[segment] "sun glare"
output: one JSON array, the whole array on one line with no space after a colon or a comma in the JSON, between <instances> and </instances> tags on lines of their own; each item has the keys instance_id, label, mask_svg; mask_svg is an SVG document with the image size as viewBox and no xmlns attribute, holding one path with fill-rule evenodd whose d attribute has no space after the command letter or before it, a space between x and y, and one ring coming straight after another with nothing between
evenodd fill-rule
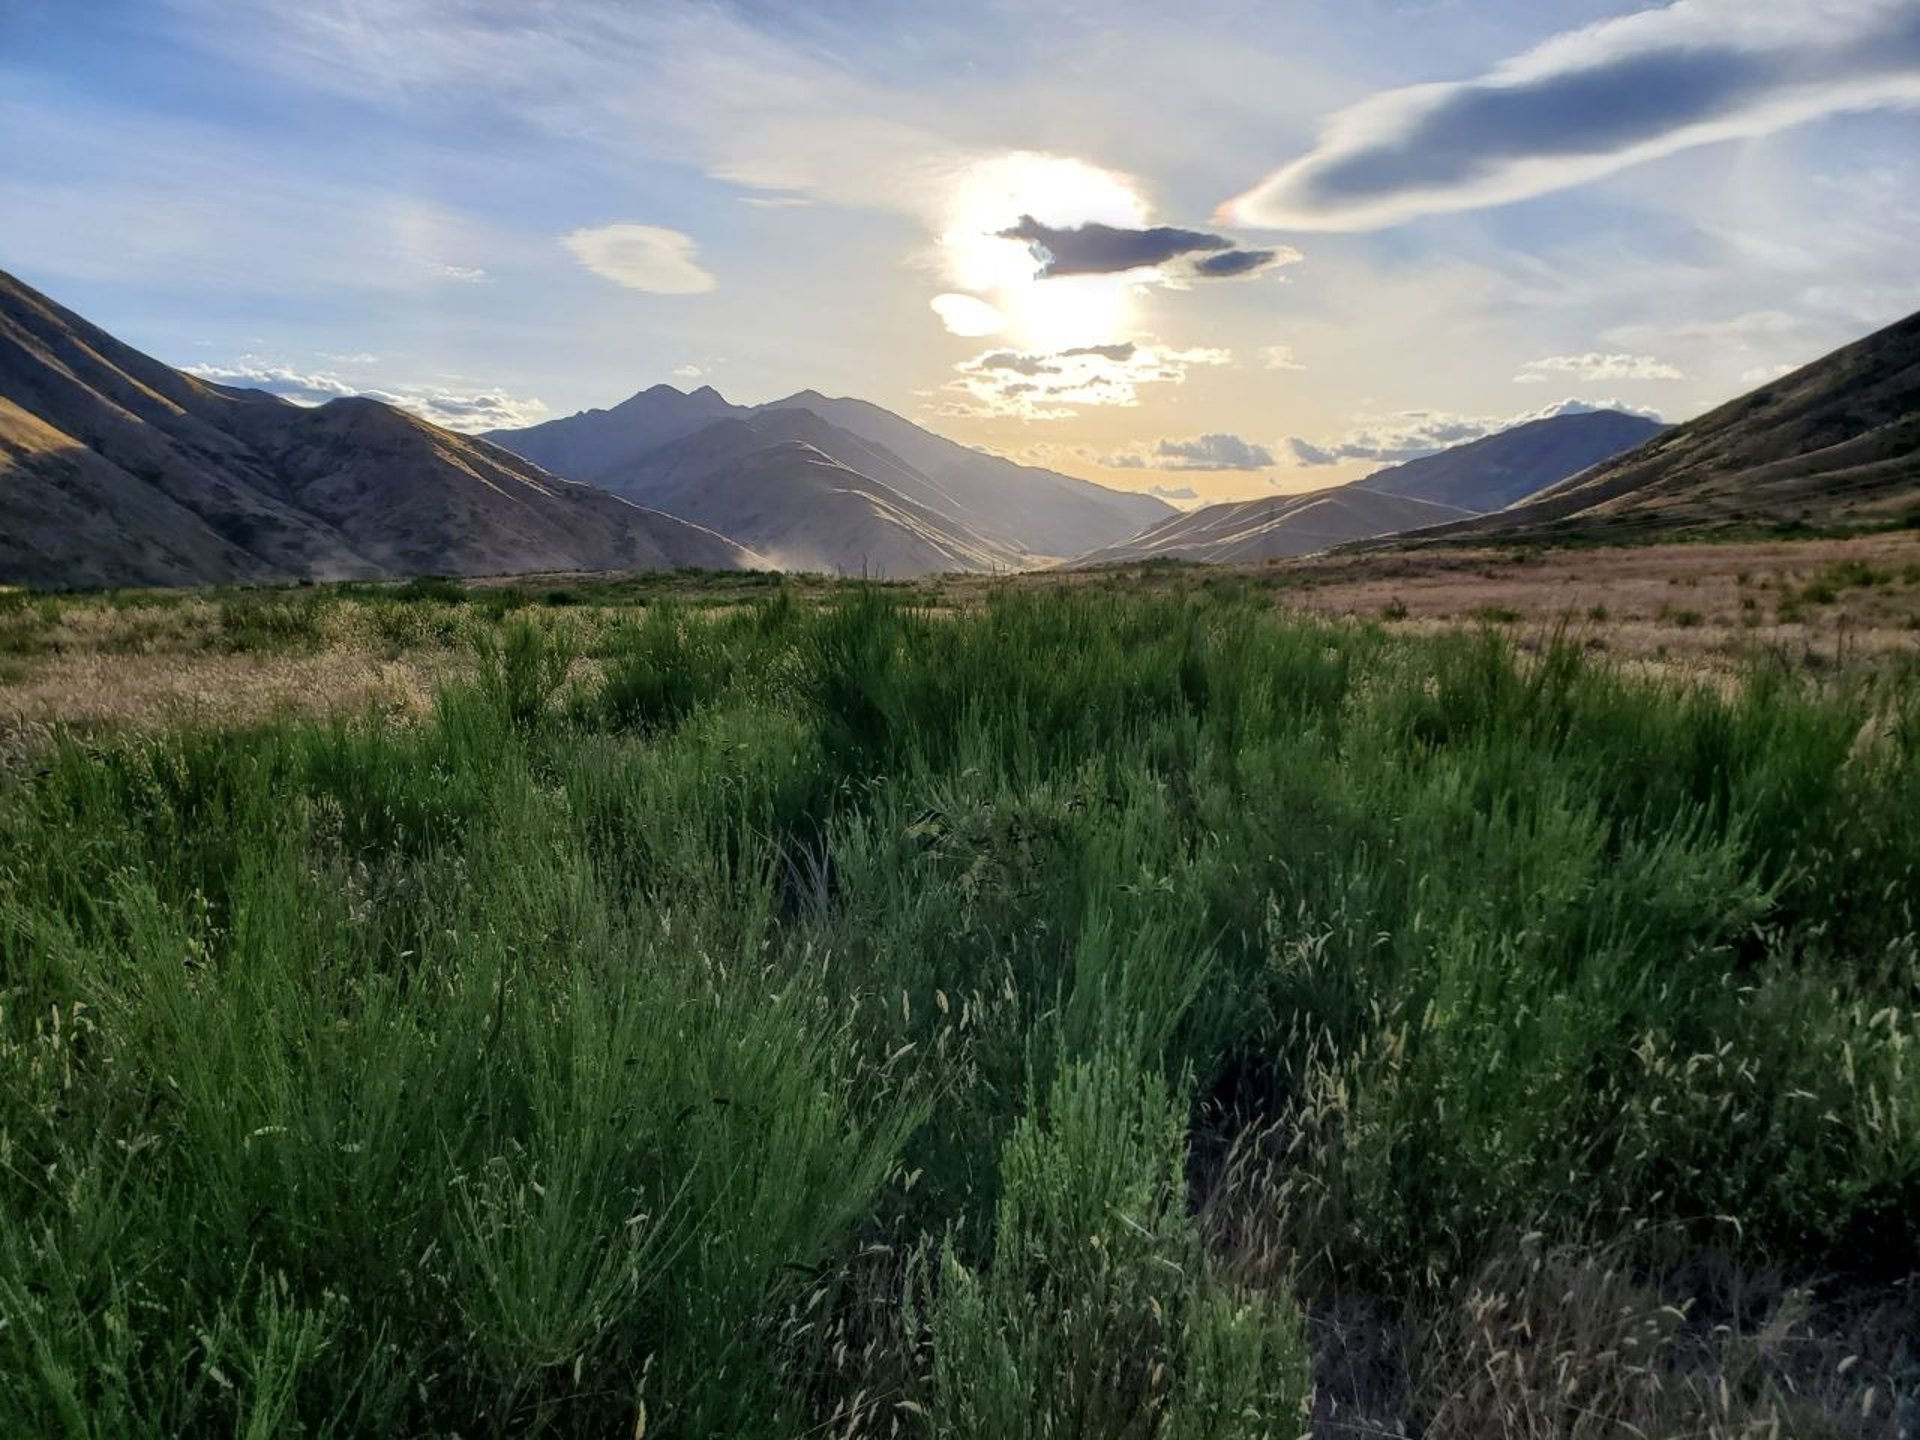
<instances>
[{"instance_id":1,"label":"sun glare","mask_svg":"<svg viewBox=\"0 0 1920 1440\"><path fill-rule=\"evenodd\" d=\"M1050 226L1066 227L1093 222L1136 228L1148 222L1148 205L1126 177L1071 158L1020 151L967 167L954 186L939 244L952 285L1000 313L1008 339L1031 351L1048 351L1129 339L1135 282L1121 275L1038 278L1040 264L1025 242L1000 237L1027 214Z\"/></svg>"}]
</instances>

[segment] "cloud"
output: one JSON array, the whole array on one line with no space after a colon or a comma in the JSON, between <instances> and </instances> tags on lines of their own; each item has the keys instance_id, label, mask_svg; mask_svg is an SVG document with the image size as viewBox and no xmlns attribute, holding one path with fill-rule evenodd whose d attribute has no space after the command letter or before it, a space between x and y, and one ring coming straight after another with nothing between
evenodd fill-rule
<instances>
[{"instance_id":1,"label":"cloud","mask_svg":"<svg viewBox=\"0 0 1920 1440\"><path fill-rule=\"evenodd\" d=\"M1194 274L1206 279L1235 278L1256 273L1273 265L1286 263L1299 258L1299 252L1290 250L1283 251L1277 248L1255 250L1234 249L1206 256L1194 262L1192 269Z\"/></svg>"},{"instance_id":2,"label":"cloud","mask_svg":"<svg viewBox=\"0 0 1920 1440\"><path fill-rule=\"evenodd\" d=\"M1540 419L1615 410L1659 420L1658 412L1616 400L1598 401L1570 398L1508 417L1474 417L1429 410L1412 410L1384 416L1360 416L1356 428L1343 437L1318 443L1291 436L1285 443L1299 466L1312 468L1352 462L1396 464L1423 457Z\"/></svg>"},{"instance_id":3,"label":"cloud","mask_svg":"<svg viewBox=\"0 0 1920 1440\"><path fill-rule=\"evenodd\" d=\"M1162 439L1149 450L1137 449L1106 457L1103 463L1116 468L1186 471L1250 471L1269 468L1277 462L1269 449L1232 434L1215 432L1185 439Z\"/></svg>"},{"instance_id":4,"label":"cloud","mask_svg":"<svg viewBox=\"0 0 1920 1440\"><path fill-rule=\"evenodd\" d=\"M450 264L438 264L433 267L434 272L442 277L465 283L484 283L490 278L485 268L459 266Z\"/></svg>"},{"instance_id":5,"label":"cloud","mask_svg":"<svg viewBox=\"0 0 1920 1440\"><path fill-rule=\"evenodd\" d=\"M1260 250L1239 249L1227 236L1167 226L1130 228L1091 221L1071 226L1050 226L1025 213L1014 226L995 232L997 238L1024 241L1039 266L1034 278L1045 279L1074 276L1115 275L1158 268L1185 259L1184 273L1207 278L1235 278L1300 259L1299 252L1283 247Z\"/></svg>"},{"instance_id":6,"label":"cloud","mask_svg":"<svg viewBox=\"0 0 1920 1440\"><path fill-rule=\"evenodd\" d=\"M697 379L708 372L702 365L691 363L686 363L675 367L671 372L672 376L677 379L686 380Z\"/></svg>"},{"instance_id":7,"label":"cloud","mask_svg":"<svg viewBox=\"0 0 1920 1440\"><path fill-rule=\"evenodd\" d=\"M1230 363L1230 351L1208 348L1180 349L1124 342L1035 353L1003 349L983 353L955 366L957 378L944 387L958 397L940 409L943 414L972 417L1001 416L1032 420L1065 419L1084 407L1138 405L1141 386L1183 383L1192 368Z\"/></svg>"},{"instance_id":8,"label":"cloud","mask_svg":"<svg viewBox=\"0 0 1920 1440\"><path fill-rule=\"evenodd\" d=\"M1150 493L1162 499L1175 502L1197 500L1198 494L1192 485L1175 487L1156 484L1150 487Z\"/></svg>"},{"instance_id":9,"label":"cloud","mask_svg":"<svg viewBox=\"0 0 1920 1440\"><path fill-rule=\"evenodd\" d=\"M361 394L359 389L335 376L322 372L300 372L288 366L269 363L253 356L244 356L231 365L197 364L180 367L188 373L217 384L262 390L304 404L317 405L331 399Z\"/></svg>"},{"instance_id":10,"label":"cloud","mask_svg":"<svg viewBox=\"0 0 1920 1440\"><path fill-rule=\"evenodd\" d=\"M975 337L996 334L1005 327L1005 318L994 306L974 296L957 293L942 293L933 297L929 305L940 318L949 332L963 337Z\"/></svg>"},{"instance_id":11,"label":"cloud","mask_svg":"<svg viewBox=\"0 0 1920 1440\"><path fill-rule=\"evenodd\" d=\"M1773 365L1752 368L1743 372L1740 377L1742 383L1752 386L1762 385L1790 374L1800 367L1790 362L1786 362Z\"/></svg>"},{"instance_id":12,"label":"cloud","mask_svg":"<svg viewBox=\"0 0 1920 1440\"><path fill-rule=\"evenodd\" d=\"M1628 166L1709 142L1756 135L1843 111L1920 104L1920 10L1907 0L1680 0L1560 35L1471 82L1422 85L1380 93L1332 117L1315 149L1220 208L1224 224L1300 230L1367 230L1397 224L1421 216L1505 203L1577 185Z\"/></svg>"},{"instance_id":13,"label":"cloud","mask_svg":"<svg viewBox=\"0 0 1920 1440\"><path fill-rule=\"evenodd\" d=\"M701 293L715 289L715 278L695 262L696 246L691 237L674 229L624 222L574 230L563 237L561 243L590 271L623 286L653 294L678 295Z\"/></svg>"},{"instance_id":14,"label":"cloud","mask_svg":"<svg viewBox=\"0 0 1920 1440\"><path fill-rule=\"evenodd\" d=\"M1305 368L1297 359L1291 346L1285 345L1270 345L1261 348L1257 353L1264 368L1271 370L1301 370Z\"/></svg>"},{"instance_id":15,"label":"cloud","mask_svg":"<svg viewBox=\"0 0 1920 1440\"><path fill-rule=\"evenodd\" d=\"M538 399L513 397L499 392L465 394L434 386L411 385L388 388L361 387L326 372L305 372L250 355L228 365L203 364L184 367L189 373L216 383L263 390L308 407L352 395L370 398L404 409L444 428L464 432L520 427L537 422L548 414L548 407Z\"/></svg>"},{"instance_id":16,"label":"cloud","mask_svg":"<svg viewBox=\"0 0 1920 1440\"><path fill-rule=\"evenodd\" d=\"M1060 373L1060 366L1048 362L1048 358L1011 351L997 351L984 354L967 363L973 369L979 371L1006 371L1024 376L1053 375ZM1068 352L1062 352L1063 359ZM1089 353L1083 350L1076 353Z\"/></svg>"},{"instance_id":17,"label":"cloud","mask_svg":"<svg viewBox=\"0 0 1920 1440\"><path fill-rule=\"evenodd\" d=\"M769 209L802 208L810 207L814 202L804 196L792 195L744 195L737 197L741 203L752 207Z\"/></svg>"},{"instance_id":18,"label":"cloud","mask_svg":"<svg viewBox=\"0 0 1920 1440\"><path fill-rule=\"evenodd\" d=\"M1514 378L1518 383L1544 383L1555 376L1571 376L1588 381L1648 381L1685 379L1684 374L1677 367L1648 355L1587 353L1589 354L1552 356L1527 362Z\"/></svg>"}]
</instances>

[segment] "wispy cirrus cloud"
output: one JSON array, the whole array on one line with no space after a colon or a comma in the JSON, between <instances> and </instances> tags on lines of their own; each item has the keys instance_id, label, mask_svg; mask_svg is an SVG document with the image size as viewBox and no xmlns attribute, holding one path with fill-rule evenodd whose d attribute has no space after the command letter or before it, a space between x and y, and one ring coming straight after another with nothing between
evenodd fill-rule
<instances>
[{"instance_id":1,"label":"wispy cirrus cloud","mask_svg":"<svg viewBox=\"0 0 1920 1440\"><path fill-rule=\"evenodd\" d=\"M1242 226L1306 230L1365 230L1397 224L1420 216L1504 203L1581 184L1621 168L1709 142L1759 134L1842 111L1920 104L1920 10L1909 0L1680 0L1561 35L1472 81L1411 86L1375 95L1330 119L1316 148L1220 208L1221 221Z\"/></svg>"},{"instance_id":2,"label":"wispy cirrus cloud","mask_svg":"<svg viewBox=\"0 0 1920 1440\"><path fill-rule=\"evenodd\" d=\"M348 396L370 398L404 409L444 428L467 433L533 424L548 415L548 407L539 399L515 397L498 391L466 393L432 385L361 386L330 372L299 369L255 356L244 356L229 365L199 364L182 367L190 374L220 384L266 391L302 405L317 405Z\"/></svg>"},{"instance_id":3,"label":"wispy cirrus cloud","mask_svg":"<svg viewBox=\"0 0 1920 1440\"><path fill-rule=\"evenodd\" d=\"M1318 442L1290 436L1285 445L1297 465L1310 468L1362 462L1396 464L1434 454L1529 422L1558 416L1614 410L1660 419L1656 411L1615 400L1597 401L1572 398L1507 417L1467 416L1432 410L1409 410L1390 415L1357 417L1356 427L1343 436Z\"/></svg>"},{"instance_id":4,"label":"wispy cirrus cloud","mask_svg":"<svg viewBox=\"0 0 1920 1440\"><path fill-rule=\"evenodd\" d=\"M573 230L561 238L561 242L587 269L626 288L660 295L686 295L711 291L717 285L714 277L696 262L697 247L691 236L669 228L628 221Z\"/></svg>"},{"instance_id":5,"label":"wispy cirrus cloud","mask_svg":"<svg viewBox=\"0 0 1920 1440\"><path fill-rule=\"evenodd\" d=\"M1514 378L1517 383L1545 383L1558 377L1571 377L1588 381L1655 381L1682 380L1686 376L1678 367L1652 356L1621 353L1595 353L1550 356L1527 362Z\"/></svg>"},{"instance_id":6,"label":"wispy cirrus cloud","mask_svg":"<svg viewBox=\"0 0 1920 1440\"><path fill-rule=\"evenodd\" d=\"M1188 438L1163 438L1150 447L1138 447L1107 456L1102 463L1114 468L1212 472L1229 471L1256 471L1272 467L1277 462L1271 449L1230 433L1214 432Z\"/></svg>"}]
</instances>

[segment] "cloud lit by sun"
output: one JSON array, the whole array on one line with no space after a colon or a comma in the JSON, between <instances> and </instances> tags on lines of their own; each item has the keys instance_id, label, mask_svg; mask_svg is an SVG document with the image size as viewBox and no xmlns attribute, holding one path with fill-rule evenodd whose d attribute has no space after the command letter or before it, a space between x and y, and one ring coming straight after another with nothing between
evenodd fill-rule
<instances>
[{"instance_id":1,"label":"cloud lit by sun","mask_svg":"<svg viewBox=\"0 0 1920 1440\"><path fill-rule=\"evenodd\" d=\"M941 295L934 306L954 334L1000 333L1027 349L1043 351L1129 339L1139 276L1079 275L1043 279L1028 243L1001 235L1026 215L1060 227L1096 223L1126 227L1144 226L1150 214L1146 200L1128 178L1076 159L1033 152L1016 152L967 165L954 181L938 242L942 265L957 294ZM1000 317L997 332L983 328L990 312Z\"/></svg>"}]
</instances>

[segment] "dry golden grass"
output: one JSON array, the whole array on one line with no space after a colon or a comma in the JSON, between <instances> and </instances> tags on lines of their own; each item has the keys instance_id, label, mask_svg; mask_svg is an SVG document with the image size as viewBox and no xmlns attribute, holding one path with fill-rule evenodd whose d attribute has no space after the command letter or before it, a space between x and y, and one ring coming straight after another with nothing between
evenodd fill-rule
<instances>
[{"instance_id":1,"label":"dry golden grass","mask_svg":"<svg viewBox=\"0 0 1920 1440\"><path fill-rule=\"evenodd\" d=\"M1667 661L1743 657L1772 650L1797 659L1920 653L1920 533L1904 531L1846 538L1550 549L1440 549L1332 554L1239 567L1129 566L1024 576L1010 583L1047 587L1114 586L1148 593L1235 582L1271 590L1278 605L1301 612L1391 622L1422 632L1490 623L1537 635L1561 626L1620 656ZM998 581L969 577L946 582L945 593L955 603L966 603ZM1878 583L1822 586L1837 571L1872 574Z\"/></svg>"},{"instance_id":2,"label":"dry golden grass","mask_svg":"<svg viewBox=\"0 0 1920 1440\"><path fill-rule=\"evenodd\" d=\"M25 662L21 677L0 685L0 746L17 751L30 747L33 736L57 724L81 728L143 728L179 722L225 728L286 714L319 715L380 712L397 717L424 714L440 682L472 668L464 658L444 651L387 659L361 651L339 649L298 656L68 653Z\"/></svg>"}]
</instances>

